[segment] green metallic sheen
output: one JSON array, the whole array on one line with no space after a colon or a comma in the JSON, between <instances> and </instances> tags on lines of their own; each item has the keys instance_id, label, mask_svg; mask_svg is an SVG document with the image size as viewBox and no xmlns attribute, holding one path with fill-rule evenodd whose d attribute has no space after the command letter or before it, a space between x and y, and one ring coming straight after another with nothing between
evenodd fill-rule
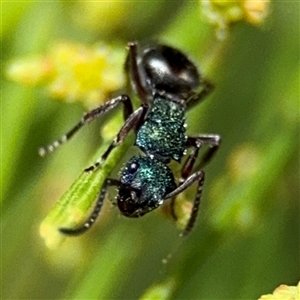
<instances>
[{"instance_id":1,"label":"green metallic sheen","mask_svg":"<svg viewBox=\"0 0 300 300\"><path fill-rule=\"evenodd\" d=\"M176 186L173 174L170 168L165 164L158 160L154 158L139 156L135 156L130 159L123 170L121 174L120 180L122 184L126 185L130 185L130 187L140 193L140 197L137 201L142 204L148 207L153 209L161 205L163 200L165 196L176 188Z\"/></svg>"},{"instance_id":2,"label":"green metallic sheen","mask_svg":"<svg viewBox=\"0 0 300 300\"><path fill-rule=\"evenodd\" d=\"M172 159L180 161L186 147L186 142L187 138L185 134L185 106L181 103L179 104L168 100L160 96L154 98L153 104L145 121L137 133L136 144L139 147L147 154L151 154L159 158Z\"/></svg>"}]
</instances>

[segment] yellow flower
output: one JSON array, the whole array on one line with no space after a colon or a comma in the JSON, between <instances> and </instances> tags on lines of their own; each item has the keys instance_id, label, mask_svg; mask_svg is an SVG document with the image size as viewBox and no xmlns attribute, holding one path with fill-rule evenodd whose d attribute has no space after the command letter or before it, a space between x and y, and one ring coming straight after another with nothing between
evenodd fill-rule
<instances>
[{"instance_id":1,"label":"yellow flower","mask_svg":"<svg viewBox=\"0 0 300 300\"><path fill-rule=\"evenodd\" d=\"M125 57L125 48L110 47L101 43L89 47L82 44L78 44L65 42L59 42L52 47L44 56L20 59L13 62L7 67L7 74L10 79L25 85L33 86L44 85L52 97L70 102L77 101L82 101L85 106L89 107L98 105L106 101L112 92L117 90L124 86L125 79L124 78L123 65Z\"/></svg>"},{"instance_id":2,"label":"yellow flower","mask_svg":"<svg viewBox=\"0 0 300 300\"><path fill-rule=\"evenodd\" d=\"M220 40L226 38L228 31L229 26L234 23L243 20L249 23L257 25L261 24L265 20L269 13L270 0L258 0L254 1L252 0L234 1L212 0L200 0L202 8L203 13L210 23L217 27L217 36Z\"/></svg>"},{"instance_id":3,"label":"yellow flower","mask_svg":"<svg viewBox=\"0 0 300 300\"><path fill-rule=\"evenodd\" d=\"M264 295L259 298L259 300L299 300L300 298L300 281L297 286L293 286L281 285L279 287L274 290L273 294Z\"/></svg>"}]
</instances>

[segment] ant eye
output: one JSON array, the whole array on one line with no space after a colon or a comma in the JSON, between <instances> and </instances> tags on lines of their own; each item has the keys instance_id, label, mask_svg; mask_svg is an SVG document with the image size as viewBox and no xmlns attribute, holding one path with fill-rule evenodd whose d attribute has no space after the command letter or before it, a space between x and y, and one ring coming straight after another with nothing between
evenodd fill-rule
<instances>
[{"instance_id":1,"label":"ant eye","mask_svg":"<svg viewBox=\"0 0 300 300\"><path fill-rule=\"evenodd\" d=\"M138 164L134 162L135 163L131 163L128 167L127 171L131 174L134 174L137 170L139 166Z\"/></svg>"}]
</instances>

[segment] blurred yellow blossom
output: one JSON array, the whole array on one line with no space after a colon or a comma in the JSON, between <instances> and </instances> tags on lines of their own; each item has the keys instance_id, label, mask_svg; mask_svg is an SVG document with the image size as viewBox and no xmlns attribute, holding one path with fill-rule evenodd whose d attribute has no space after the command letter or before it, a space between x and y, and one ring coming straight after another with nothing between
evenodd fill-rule
<instances>
[{"instance_id":1,"label":"blurred yellow blossom","mask_svg":"<svg viewBox=\"0 0 300 300\"><path fill-rule=\"evenodd\" d=\"M187 200L187 196L186 198L184 194L177 196L174 206L174 212L176 216L176 227L182 230L186 227L191 216L193 208L193 204L192 202Z\"/></svg>"},{"instance_id":2,"label":"blurred yellow blossom","mask_svg":"<svg viewBox=\"0 0 300 300\"><path fill-rule=\"evenodd\" d=\"M261 160L263 155L256 145L248 143L244 143L235 148L231 153L228 158L227 164L229 171L230 176L235 182L239 182L243 181L248 180L255 177L259 173Z\"/></svg>"},{"instance_id":3,"label":"blurred yellow blossom","mask_svg":"<svg viewBox=\"0 0 300 300\"><path fill-rule=\"evenodd\" d=\"M173 205L171 200L167 201L162 207L161 211L164 215L166 217L173 220L175 219L175 222L178 229L182 230L186 227L191 216L192 211L193 207L193 203L186 198L188 198L185 192L176 197L174 204Z\"/></svg>"},{"instance_id":4,"label":"blurred yellow blossom","mask_svg":"<svg viewBox=\"0 0 300 300\"><path fill-rule=\"evenodd\" d=\"M50 62L46 57L32 57L30 58L22 59L18 59L9 64L6 70L7 76L12 80L24 85L31 86L35 86L43 83L52 79L55 74L53 66Z\"/></svg>"},{"instance_id":5,"label":"blurred yellow blossom","mask_svg":"<svg viewBox=\"0 0 300 300\"><path fill-rule=\"evenodd\" d=\"M11 62L6 71L8 77L13 81L30 86L45 85L50 95L57 99L62 99L69 102L78 101L82 101L85 106L90 107L105 102L112 92L123 87L125 82L123 68L125 53L125 48L111 47L100 43L89 47L82 44L63 42L59 42L52 47L46 55L37 57L20 59Z\"/></svg>"},{"instance_id":6,"label":"blurred yellow blossom","mask_svg":"<svg viewBox=\"0 0 300 300\"><path fill-rule=\"evenodd\" d=\"M257 0L255 1L251 0L233 1L211 0L200 0L203 12L206 17L209 21L211 23L217 27L217 35L219 39L224 39L227 35L228 27L233 23L244 20L245 21L252 24L259 25L265 20L269 13L270 0Z\"/></svg>"},{"instance_id":7,"label":"blurred yellow blossom","mask_svg":"<svg viewBox=\"0 0 300 300\"><path fill-rule=\"evenodd\" d=\"M270 0L263 0L257 1L249 0L245 0L244 3L243 7L245 18L249 23L255 24L259 24L263 22L268 15L270 10L269 5L270 7Z\"/></svg>"},{"instance_id":8,"label":"blurred yellow blossom","mask_svg":"<svg viewBox=\"0 0 300 300\"><path fill-rule=\"evenodd\" d=\"M273 294L269 294L261 296L259 299L260 300L299 300L300 298L300 281L297 286L293 286L281 285L277 288L274 290Z\"/></svg>"}]
</instances>

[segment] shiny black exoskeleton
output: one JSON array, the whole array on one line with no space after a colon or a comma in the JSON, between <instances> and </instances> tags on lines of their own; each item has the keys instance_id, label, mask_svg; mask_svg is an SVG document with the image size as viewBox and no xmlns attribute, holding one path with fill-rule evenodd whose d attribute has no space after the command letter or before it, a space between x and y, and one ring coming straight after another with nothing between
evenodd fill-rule
<instances>
[{"instance_id":1,"label":"shiny black exoskeleton","mask_svg":"<svg viewBox=\"0 0 300 300\"><path fill-rule=\"evenodd\" d=\"M135 144L143 151L145 155L135 156L128 161L121 172L120 180L107 178L102 187L95 207L90 217L82 226L73 229L65 228L59 228L62 233L70 235L78 235L90 228L98 216L109 186L118 186L117 204L120 212L127 217L140 217L161 205L166 199L171 199L172 215L176 218L174 210L174 202L177 195L195 183L198 185L191 216L183 233L189 233L195 222L199 208L204 180L204 173L201 169L212 157L219 147L220 139L219 135L200 135L193 137L186 136L185 111L203 99L212 90L212 85L202 78L195 65L181 52L171 47L157 44L150 44L140 45L134 42L128 44L129 50L125 65L128 83L141 101L141 106L134 111L131 100L128 95L122 95L87 113L68 133L48 147L39 149L41 155L51 152L60 145L71 138L82 126L97 118L122 103L124 107L125 122L118 134L102 157L93 165L84 171L95 171L105 160L111 151L123 141L131 130L135 130L136 134ZM192 148L181 168L181 177L177 185L172 172L168 165L172 159L180 163L188 148ZM198 166L194 167L200 149L203 144L207 144L209 147Z\"/></svg>"}]
</instances>

